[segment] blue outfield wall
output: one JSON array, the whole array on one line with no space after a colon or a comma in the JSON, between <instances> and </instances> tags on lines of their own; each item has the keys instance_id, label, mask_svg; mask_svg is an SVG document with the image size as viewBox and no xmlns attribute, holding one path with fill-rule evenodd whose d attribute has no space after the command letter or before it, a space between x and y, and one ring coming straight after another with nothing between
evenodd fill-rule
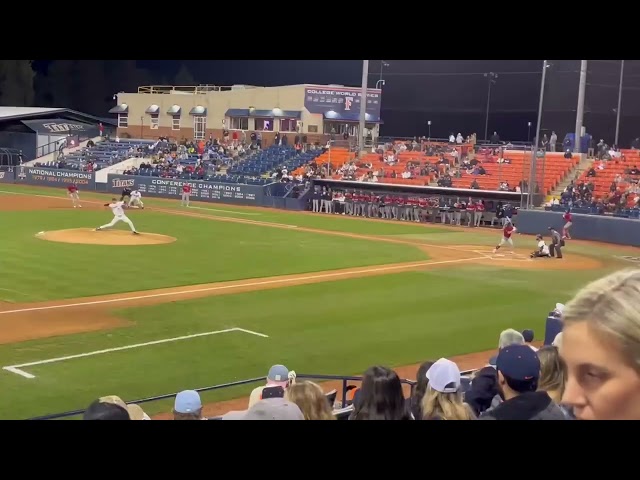
<instances>
[{"instance_id":1,"label":"blue outfield wall","mask_svg":"<svg viewBox=\"0 0 640 480\"><path fill-rule=\"evenodd\" d=\"M0 183L14 183L15 177L15 172L13 168L4 166L0 168Z\"/></svg>"},{"instance_id":2,"label":"blue outfield wall","mask_svg":"<svg viewBox=\"0 0 640 480\"><path fill-rule=\"evenodd\" d=\"M571 228L571 236L576 239L598 241L623 245L627 245L640 247L640 220L612 217L611 216L578 214L573 213L573 224ZM522 233L548 235L548 227L552 226L560 232L565 223L562 212L555 212L535 210L520 210L517 216L516 227Z\"/></svg>"}]
</instances>

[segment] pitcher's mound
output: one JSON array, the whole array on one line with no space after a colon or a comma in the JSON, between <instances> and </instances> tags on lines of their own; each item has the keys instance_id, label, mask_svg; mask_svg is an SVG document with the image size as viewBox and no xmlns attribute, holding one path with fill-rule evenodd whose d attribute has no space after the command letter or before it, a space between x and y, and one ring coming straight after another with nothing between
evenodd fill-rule
<instances>
[{"instance_id":1,"label":"pitcher's mound","mask_svg":"<svg viewBox=\"0 0 640 480\"><path fill-rule=\"evenodd\" d=\"M78 229L69 229L43 232L39 232L35 237L45 240L66 243L104 245L154 245L171 243L176 241L176 238L164 235L149 233L141 233L135 236L131 231L125 230L107 230L95 231L94 229L80 228Z\"/></svg>"}]
</instances>

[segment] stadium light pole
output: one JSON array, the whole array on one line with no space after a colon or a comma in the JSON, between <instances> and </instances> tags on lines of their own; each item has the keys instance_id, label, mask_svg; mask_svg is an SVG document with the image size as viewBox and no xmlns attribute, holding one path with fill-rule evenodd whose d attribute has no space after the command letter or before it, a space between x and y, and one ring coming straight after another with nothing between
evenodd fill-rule
<instances>
[{"instance_id":1,"label":"stadium light pole","mask_svg":"<svg viewBox=\"0 0 640 480\"><path fill-rule=\"evenodd\" d=\"M579 86L575 133L573 153L580 153L582 131L584 116L585 96L586 88L587 70L588 64L587 60L581 60Z\"/></svg>"},{"instance_id":2,"label":"stadium light pole","mask_svg":"<svg viewBox=\"0 0 640 480\"><path fill-rule=\"evenodd\" d=\"M624 64L624 60L622 60L621 63L620 75L619 88L617 108L617 114L615 136L614 143L617 147L619 138L619 131L621 115L621 111L622 91L623 86Z\"/></svg>"},{"instance_id":3,"label":"stadium light pole","mask_svg":"<svg viewBox=\"0 0 640 480\"><path fill-rule=\"evenodd\" d=\"M496 79L499 75L493 72L484 73L484 77L489 79L488 86L488 91L486 111L485 121L485 125L484 140L486 141L488 138L488 130L489 116L490 108L491 90L492 84L496 83Z\"/></svg>"},{"instance_id":4,"label":"stadium light pole","mask_svg":"<svg viewBox=\"0 0 640 480\"><path fill-rule=\"evenodd\" d=\"M359 131L358 134L359 138L358 143L359 150L358 151L358 158L360 152L364 151L365 145L365 126L366 116L367 94L367 89L369 69L369 60L363 60L362 77L362 87L360 103Z\"/></svg>"},{"instance_id":5,"label":"stadium light pole","mask_svg":"<svg viewBox=\"0 0 640 480\"><path fill-rule=\"evenodd\" d=\"M544 98L544 93L546 76L546 72L549 65L547 60L544 60L543 65L541 83L540 91L538 112L536 130L534 141L532 148L532 156L529 183L527 193L527 209L532 206L532 191L534 191L535 172L536 168L537 152L540 139L541 122Z\"/></svg>"}]
</instances>

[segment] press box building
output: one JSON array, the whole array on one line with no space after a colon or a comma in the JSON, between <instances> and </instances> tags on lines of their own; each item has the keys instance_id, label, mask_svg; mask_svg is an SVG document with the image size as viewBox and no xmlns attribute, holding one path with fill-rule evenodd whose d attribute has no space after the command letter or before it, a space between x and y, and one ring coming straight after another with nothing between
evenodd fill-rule
<instances>
[{"instance_id":1,"label":"press box building","mask_svg":"<svg viewBox=\"0 0 640 480\"><path fill-rule=\"evenodd\" d=\"M161 136L173 139L194 139L221 138L223 129L262 133L263 144L270 145L276 132L293 137L297 134L306 135L308 142L326 142L332 132L338 135L348 132L352 136L356 136L358 131L361 101L361 88L335 85L296 85L272 87L237 85L226 87L206 85L188 87L168 86L141 86L136 93L117 93L117 105L108 112L117 115L118 132L120 136L134 138L157 138ZM374 137L378 134L380 119L381 89L368 89L366 103L366 127Z\"/></svg>"}]
</instances>

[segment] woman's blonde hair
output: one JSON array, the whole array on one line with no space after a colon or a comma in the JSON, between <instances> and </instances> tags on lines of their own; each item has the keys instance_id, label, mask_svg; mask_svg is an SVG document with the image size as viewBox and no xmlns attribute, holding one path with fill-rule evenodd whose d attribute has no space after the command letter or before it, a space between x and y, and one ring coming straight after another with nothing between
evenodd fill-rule
<instances>
[{"instance_id":1,"label":"woman's blonde hair","mask_svg":"<svg viewBox=\"0 0 640 480\"><path fill-rule=\"evenodd\" d=\"M328 400L321 387L314 382L306 381L298 381L288 387L285 392L285 398L296 404L302 412L306 420L336 420Z\"/></svg>"},{"instance_id":2,"label":"woman's blonde hair","mask_svg":"<svg viewBox=\"0 0 640 480\"><path fill-rule=\"evenodd\" d=\"M546 391L556 403L559 403L564 392L567 374L566 364L561 358L557 347L553 346L546 346L539 349L537 353L541 364L541 369L540 378L538 382L538 391Z\"/></svg>"},{"instance_id":3,"label":"woman's blonde hair","mask_svg":"<svg viewBox=\"0 0 640 480\"><path fill-rule=\"evenodd\" d=\"M475 417L471 409L467 404L463 402L461 391L454 393L442 393L435 390L429 386L422 400L422 409L423 419L426 420L438 418L444 420L473 420Z\"/></svg>"},{"instance_id":4,"label":"woman's blonde hair","mask_svg":"<svg viewBox=\"0 0 640 480\"><path fill-rule=\"evenodd\" d=\"M577 293L575 297L565 306L562 316L563 322L567 325L578 322L585 321L596 330L619 343L624 356L632 366L640 372L640 269L626 269L611 274L589 284Z\"/></svg>"}]
</instances>

